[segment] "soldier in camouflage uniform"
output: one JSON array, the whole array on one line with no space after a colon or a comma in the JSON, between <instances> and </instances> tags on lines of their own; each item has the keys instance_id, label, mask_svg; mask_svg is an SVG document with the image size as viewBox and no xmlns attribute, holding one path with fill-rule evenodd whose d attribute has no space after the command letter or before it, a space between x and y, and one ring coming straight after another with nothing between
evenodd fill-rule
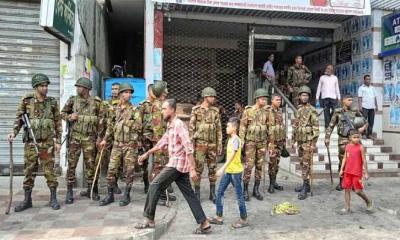
<instances>
[{"instance_id":1,"label":"soldier in camouflage uniform","mask_svg":"<svg viewBox=\"0 0 400 240\"><path fill-rule=\"evenodd\" d=\"M271 97L271 107L267 107L267 122L268 146L269 160L268 164L269 168L268 170L270 182L268 190L269 193L274 193L274 189L282 191L284 188L276 183L276 177L279 169L279 165L281 153L286 143L286 128L283 121L282 113L280 109L281 103L281 96L277 94L273 94Z\"/></svg>"},{"instance_id":2,"label":"soldier in camouflage uniform","mask_svg":"<svg viewBox=\"0 0 400 240\"><path fill-rule=\"evenodd\" d=\"M306 85L310 82L312 75L309 69L304 65L302 61L302 57L299 55L295 57L295 64L289 68L287 77L287 81L289 90L292 94L292 98L293 104L294 104L296 108L299 104L299 88L302 86Z\"/></svg>"},{"instance_id":3,"label":"soldier in camouflage uniform","mask_svg":"<svg viewBox=\"0 0 400 240\"><path fill-rule=\"evenodd\" d=\"M336 125L337 127L337 132L339 137L338 139L339 161L338 171L340 170L344 155L346 146L349 142L349 129L345 130L348 127L352 128L352 126L347 126L347 124L345 117L347 115L349 120L355 125L356 118L360 118L365 121L360 124L361 126L354 126L359 129L360 133L364 132L368 125L365 120L361 112L357 110L351 110L352 102L352 95L346 95L342 98L342 102L343 108L337 108L334 112L331 120L328 127L325 132L325 143L327 147L329 147L330 141L330 137ZM339 191L343 190L342 185L342 177L340 177L339 183L335 189Z\"/></svg>"},{"instance_id":4,"label":"soldier in camouflage uniform","mask_svg":"<svg viewBox=\"0 0 400 240\"><path fill-rule=\"evenodd\" d=\"M100 144L100 148L104 148L107 142L113 140L113 145L107 175L108 194L104 199L100 201L100 206L104 206L114 202L114 193L113 189L115 185L116 176L119 171L120 166L123 162L126 186L123 198L119 203L120 206L125 206L129 204L131 199L130 194L134 177L134 170L138 157L138 149L141 145L142 118L138 109L130 103L130 100L134 91L133 87L128 83L122 83L119 91L120 99L119 103L113 114L109 119L106 134L103 140Z\"/></svg>"},{"instance_id":5,"label":"soldier in camouflage uniform","mask_svg":"<svg viewBox=\"0 0 400 240\"><path fill-rule=\"evenodd\" d=\"M32 78L32 87L36 90L33 92L24 96L18 106L16 116L13 132L8 135L8 141L12 142L23 126L23 114L27 114L29 118L34 135L38 145L39 154L36 152L33 138L26 128L24 130L23 142L25 143L24 150L24 177L23 187L25 194L25 198L20 204L15 207L15 212L19 212L32 207L32 201L31 196L32 190L39 166L42 165L44 175L47 181L47 184L50 189L50 206L57 211L60 207L56 197L56 190L58 185L57 178L54 171L54 151L59 153L61 145L61 136L62 132L61 119L59 111L59 106L56 100L52 97L47 97L48 87L50 80L45 74L35 74Z\"/></svg>"},{"instance_id":6,"label":"soldier in camouflage uniform","mask_svg":"<svg viewBox=\"0 0 400 240\"><path fill-rule=\"evenodd\" d=\"M151 114L152 136L152 144L153 146L161 139L164 134L166 130L166 125L163 118L162 111L162 105L168 94L167 85L166 81L157 81L152 87L152 92L156 98L153 102L151 109ZM168 152L158 152L153 154L153 160L152 179L154 179L161 171L168 161ZM159 205L165 205L167 198L166 193L162 191L159 201ZM169 200L174 201L176 200L176 196L169 195Z\"/></svg>"},{"instance_id":7,"label":"soldier in camouflage uniform","mask_svg":"<svg viewBox=\"0 0 400 240\"><path fill-rule=\"evenodd\" d=\"M68 157L68 167L66 176L67 180L67 185L66 204L72 204L74 200L73 197L73 186L76 180L75 176L75 172L81 152L83 152L83 159L85 166L85 175L87 183L87 191L80 194L90 198L91 185L95 183L94 190L94 194L93 199L98 200L99 198L98 194L97 181L93 182L95 167L96 143L99 125L98 127L99 120L98 116L102 116L100 107L102 100L98 97L92 97L89 93L92 88L92 82L88 79L83 77L78 79L75 85L77 88L77 96L71 96L67 101L61 112L62 119L69 122L71 127L70 131L71 131L69 142Z\"/></svg>"},{"instance_id":8,"label":"soldier in camouflage uniform","mask_svg":"<svg viewBox=\"0 0 400 240\"><path fill-rule=\"evenodd\" d=\"M141 115L143 123L142 126L142 146L145 153L153 147L152 138L153 140L152 121L152 117L151 112L153 103L156 99L152 91L152 88L153 84L149 84L147 89L148 93L148 98L141 103L139 109L139 111ZM141 167L143 172L144 192L147 194L149 186L148 169L148 161L147 159L142 163Z\"/></svg>"},{"instance_id":9,"label":"soldier in camouflage uniform","mask_svg":"<svg viewBox=\"0 0 400 240\"><path fill-rule=\"evenodd\" d=\"M309 87L305 86L299 87L299 99L301 104L298 109L295 115L295 119L293 125L293 133L292 137L293 147L294 147L297 141L298 150L298 154L302 171L303 185L295 188L295 192L299 192L298 199L303 200L307 198L307 193L310 192L310 174L312 170L313 153L319 136L319 121L317 112L315 108L309 103L309 99L311 95L311 91Z\"/></svg>"},{"instance_id":10,"label":"soldier in camouflage uniform","mask_svg":"<svg viewBox=\"0 0 400 240\"><path fill-rule=\"evenodd\" d=\"M255 164L255 182L253 190L253 197L259 200L263 200L263 196L259 193L259 188L263 173L264 161L265 153L267 145L267 131L268 117L266 107L268 94L267 90L260 88L255 91L254 96L256 103L251 106L246 106L242 117L240 123L239 137L244 144L245 152L245 167L243 176L244 188L244 197L246 201L250 200L248 192L248 186L250 181L252 170Z\"/></svg>"},{"instance_id":11,"label":"soldier in camouflage uniform","mask_svg":"<svg viewBox=\"0 0 400 240\"><path fill-rule=\"evenodd\" d=\"M99 124L98 132L97 145L101 142L105 135L107 127L107 121L113 113L119 102L119 97L118 92L119 94L120 83L112 83L111 95L112 93L112 98L108 100L102 101L100 108ZM110 158L112 147L112 141L109 141L103 151L103 155L101 161L102 171L104 168L104 174L107 174L108 166ZM122 165L120 171L117 173L116 178L115 185L113 189L115 194L121 194L121 191L118 185L118 180L120 177L122 170ZM98 150L96 157L96 166L99 160L101 152ZM88 196L87 194L84 196Z\"/></svg>"},{"instance_id":12,"label":"soldier in camouflage uniform","mask_svg":"<svg viewBox=\"0 0 400 240\"><path fill-rule=\"evenodd\" d=\"M216 169L217 165L216 160L217 155L221 155L222 149L222 133L220 115L219 109L213 105L217 95L216 91L212 87L207 87L202 90L203 103L192 108L192 110L189 125L189 136L194 148L194 154L196 165L196 171L199 177L201 176L204 168L205 163L207 162L210 187L209 199L215 203L216 198L215 191L215 186L217 178L216 175ZM201 178L197 179L199 180L193 182L196 196L200 201L200 186Z\"/></svg>"}]
</instances>

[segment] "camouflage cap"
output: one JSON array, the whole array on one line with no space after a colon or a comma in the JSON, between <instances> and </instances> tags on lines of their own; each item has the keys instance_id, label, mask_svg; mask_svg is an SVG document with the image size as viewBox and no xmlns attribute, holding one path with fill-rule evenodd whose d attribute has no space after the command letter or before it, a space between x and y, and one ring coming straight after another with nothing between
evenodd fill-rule
<instances>
[{"instance_id":1,"label":"camouflage cap","mask_svg":"<svg viewBox=\"0 0 400 240\"><path fill-rule=\"evenodd\" d=\"M262 97L268 97L269 95L267 90L263 88L261 88L257 89L254 93L254 99L256 99Z\"/></svg>"},{"instance_id":2,"label":"camouflage cap","mask_svg":"<svg viewBox=\"0 0 400 240\"><path fill-rule=\"evenodd\" d=\"M151 88L153 93L156 97L159 97L163 94L161 93L165 93L168 94L167 85L168 84L164 81L157 81Z\"/></svg>"},{"instance_id":3,"label":"camouflage cap","mask_svg":"<svg viewBox=\"0 0 400 240\"><path fill-rule=\"evenodd\" d=\"M203 89L201 95L203 98L206 97L216 97L217 95L217 94L216 90L210 87L207 87Z\"/></svg>"},{"instance_id":4,"label":"camouflage cap","mask_svg":"<svg viewBox=\"0 0 400 240\"><path fill-rule=\"evenodd\" d=\"M40 73L36 74L32 77L31 83L33 88L34 88L39 85L43 83L51 84L50 83L50 81L47 75Z\"/></svg>"},{"instance_id":5,"label":"camouflage cap","mask_svg":"<svg viewBox=\"0 0 400 240\"><path fill-rule=\"evenodd\" d=\"M92 83L90 79L83 77L82 77L78 79L75 85L77 88L78 86L86 88L90 90L92 89Z\"/></svg>"},{"instance_id":6,"label":"camouflage cap","mask_svg":"<svg viewBox=\"0 0 400 240\"><path fill-rule=\"evenodd\" d=\"M301 86L298 91L298 95L303 94L301 93L306 93L310 95L311 97L311 89L307 86L303 85L305 86Z\"/></svg>"},{"instance_id":7,"label":"camouflage cap","mask_svg":"<svg viewBox=\"0 0 400 240\"><path fill-rule=\"evenodd\" d=\"M122 83L120 86L119 90L119 94L125 91L130 90L133 94L134 90L133 86L129 83Z\"/></svg>"}]
</instances>

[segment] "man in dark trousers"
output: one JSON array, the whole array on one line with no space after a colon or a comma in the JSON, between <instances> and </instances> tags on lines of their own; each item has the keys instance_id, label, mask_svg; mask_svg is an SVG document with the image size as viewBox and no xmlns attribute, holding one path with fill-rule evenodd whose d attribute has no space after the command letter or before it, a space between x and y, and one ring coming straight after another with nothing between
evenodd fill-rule
<instances>
[{"instance_id":1,"label":"man in dark trousers","mask_svg":"<svg viewBox=\"0 0 400 240\"><path fill-rule=\"evenodd\" d=\"M139 163L145 162L149 155L159 151L168 151L169 161L162 170L153 180L150 185L143 214L145 218L144 223L137 224L135 228L140 229L151 228L155 228L155 214L157 203L162 192L164 192L172 182L176 183L188 203L193 214L199 226L195 229L194 234L205 234L211 231L211 226L204 213L199 200L195 195L190 182L190 178L195 181L198 180L195 161L193 155L193 146L190 141L188 130L186 126L180 119L176 117L176 101L173 99L166 99L162 106L162 112L164 120L168 123L166 132L154 147L139 157Z\"/></svg>"}]
</instances>

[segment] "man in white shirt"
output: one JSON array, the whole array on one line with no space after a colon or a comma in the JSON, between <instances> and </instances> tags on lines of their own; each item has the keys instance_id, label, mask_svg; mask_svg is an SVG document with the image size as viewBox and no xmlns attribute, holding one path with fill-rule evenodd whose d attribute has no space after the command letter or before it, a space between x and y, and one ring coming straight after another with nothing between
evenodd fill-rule
<instances>
[{"instance_id":1,"label":"man in white shirt","mask_svg":"<svg viewBox=\"0 0 400 240\"><path fill-rule=\"evenodd\" d=\"M274 55L275 54L270 54L268 57L268 61L264 64L263 69L263 75L269 80L273 82L275 81L275 72L273 67Z\"/></svg>"},{"instance_id":2,"label":"man in white shirt","mask_svg":"<svg viewBox=\"0 0 400 240\"><path fill-rule=\"evenodd\" d=\"M340 95L340 91L337 77L333 73L334 69L332 64L328 64L325 70L325 75L321 76L319 81L316 95L316 99L318 102L321 98L320 104L324 109L324 114L325 128L328 128L333 113L341 97Z\"/></svg>"},{"instance_id":3,"label":"man in white shirt","mask_svg":"<svg viewBox=\"0 0 400 240\"><path fill-rule=\"evenodd\" d=\"M359 87L358 94L358 102L359 110L363 113L364 117L368 120L368 128L366 132L366 134L367 138L372 139L372 134L374 122L375 113L378 109L376 94L376 92L373 86L371 86L371 79L370 75L364 75L364 84Z\"/></svg>"}]
</instances>

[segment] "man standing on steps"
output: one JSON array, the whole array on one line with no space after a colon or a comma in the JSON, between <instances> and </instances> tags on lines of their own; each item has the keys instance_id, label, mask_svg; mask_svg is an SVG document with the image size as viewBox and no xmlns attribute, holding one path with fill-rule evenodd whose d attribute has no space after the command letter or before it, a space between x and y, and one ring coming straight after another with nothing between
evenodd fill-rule
<instances>
[{"instance_id":1,"label":"man standing on steps","mask_svg":"<svg viewBox=\"0 0 400 240\"><path fill-rule=\"evenodd\" d=\"M152 139L153 137L151 111L153 102L157 99L156 98L152 91L153 84L149 84L147 88L148 94L148 98L141 103L139 109L139 111L141 115L143 124L142 125L142 148L143 148L145 152L149 150L153 147ZM148 163L147 159L142 163L141 167L143 172L144 191L147 195L149 185L148 172Z\"/></svg>"},{"instance_id":2,"label":"man standing on steps","mask_svg":"<svg viewBox=\"0 0 400 240\"><path fill-rule=\"evenodd\" d=\"M263 196L259 193L259 188L262 177L262 173L265 162L264 161L265 153L267 146L267 137L268 115L266 108L268 93L266 89L260 88L255 91L254 98L256 102L254 105L246 107L240 122L239 136L243 144L244 142L245 154L245 168L243 176L244 188L244 197L246 202L250 200L248 188L251 177L252 170L255 164L255 181L253 191L253 196L258 200L263 200Z\"/></svg>"},{"instance_id":3,"label":"man standing on steps","mask_svg":"<svg viewBox=\"0 0 400 240\"><path fill-rule=\"evenodd\" d=\"M269 193L274 193L275 190L283 191L283 187L279 185L276 181L276 177L279 169L280 156L282 151L286 144L286 130L283 120L282 113L280 109L282 100L280 95L274 93L271 97L271 106L267 108L267 118L268 147L269 159L268 166L268 170L270 182L268 190Z\"/></svg>"},{"instance_id":4,"label":"man standing on steps","mask_svg":"<svg viewBox=\"0 0 400 240\"><path fill-rule=\"evenodd\" d=\"M325 132L325 144L328 148L330 143L330 138L335 126L337 126L338 142L339 163L338 167L338 171L340 170L344 155L346 146L349 142L349 134L351 129L357 128L361 134L366 130L368 124L364 121L362 113L357 110L351 109L352 104L353 100L351 95L347 94L342 99L342 107L335 110L331 120L328 127ZM343 190L342 185L342 177L340 177L338 185L336 186L336 190L340 191Z\"/></svg>"},{"instance_id":5,"label":"man standing on steps","mask_svg":"<svg viewBox=\"0 0 400 240\"><path fill-rule=\"evenodd\" d=\"M71 134L68 152L68 167L66 176L67 180L67 185L66 204L72 204L74 200L73 197L73 186L76 180L75 176L75 172L81 152L83 152L83 159L85 166L85 172L87 184L87 192L81 194L90 198L90 193L92 184L95 184L94 189L94 194L93 199L98 200L99 198L98 194L97 181L94 181L95 167L96 143L98 131L98 116L101 116L100 107L102 101L98 96L93 97L89 95L92 88L92 81L83 77L78 79L75 85L77 89L77 96L72 96L68 99L61 112L62 119L69 122L71 127Z\"/></svg>"},{"instance_id":6,"label":"man standing on steps","mask_svg":"<svg viewBox=\"0 0 400 240\"><path fill-rule=\"evenodd\" d=\"M217 165L216 161L217 155L221 155L222 151L222 132L219 108L213 106L217 95L216 91L210 87L203 88L202 94L203 102L199 105L193 107L189 124L189 135L194 147L194 153L196 165L196 170L200 180L194 181L195 194L200 201L200 188L201 176L204 168L204 164L207 162L210 187L209 199L215 203L216 198L215 191L215 186L217 178L216 175L216 169Z\"/></svg>"},{"instance_id":7,"label":"man standing on steps","mask_svg":"<svg viewBox=\"0 0 400 240\"><path fill-rule=\"evenodd\" d=\"M295 107L299 107L297 106L302 103L299 102L299 88L303 86L308 84L311 80L312 74L308 68L303 64L303 61L302 56L298 55L295 58L295 64L290 67L288 71L287 81L288 87L288 89L292 96L292 100Z\"/></svg>"},{"instance_id":8,"label":"man standing on steps","mask_svg":"<svg viewBox=\"0 0 400 240\"><path fill-rule=\"evenodd\" d=\"M334 69L332 64L327 65L325 70L325 74L321 76L318 85L316 96L316 102L321 98L321 105L324 109L324 113L325 129L327 129L334 111L340 99L340 91L337 77L333 73Z\"/></svg>"},{"instance_id":9,"label":"man standing on steps","mask_svg":"<svg viewBox=\"0 0 400 240\"><path fill-rule=\"evenodd\" d=\"M300 160L300 163L302 170L303 185L295 188L295 192L299 192L298 197L299 200L303 200L307 198L307 193L311 191L310 186L311 174L312 168L313 154L319 135L319 123L318 114L315 108L309 103L309 99L311 95L311 91L309 87L305 86L299 87L298 95L300 102L299 108L295 115L296 117L293 124L293 135L292 133L293 149L296 143L298 148L298 156Z\"/></svg>"},{"instance_id":10,"label":"man standing on steps","mask_svg":"<svg viewBox=\"0 0 400 240\"><path fill-rule=\"evenodd\" d=\"M364 84L359 88L358 93L358 101L359 111L363 113L364 117L367 118L368 122L368 126L367 130L365 134L368 139L373 139L372 133L373 131L374 120L376 111L378 111L377 97L375 89L371 84L371 79L370 75L365 75L364 78Z\"/></svg>"},{"instance_id":11,"label":"man standing on steps","mask_svg":"<svg viewBox=\"0 0 400 240\"><path fill-rule=\"evenodd\" d=\"M134 91L133 87L128 83L122 83L119 92L120 101L114 113L110 118L108 122L107 131L104 138L100 144L100 148L104 148L107 142L113 140L113 144L110 161L107 174L107 184L108 194L104 199L100 201L100 206L104 206L114 202L114 193L113 188L115 185L116 175L119 171L121 163L123 164L126 186L123 198L118 205L125 206L129 204L131 199L130 194L134 177L134 170L138 157L138 148L140 147L141 143L142 119L138 109L130 103L130 100Z\"/></svg>"},{"instance_id":12,"label":"man standing on steps","mask_svg":"<svg viewBox=\"0 0 400 240\"><path fill-rule=\"evenodd\" d=\"M47 97L48 89L50 82L49 78L44 74L39 73L32 76L32 85L34 92L30 93L23 97L18 106L14 125L12 133L8 134L8 141L12 143L24 124L23 115L26 114L29 118L34 137L31 134L25 127L23 140L24 144L24 176L23 187L25 194L24 200L14 208L14 212L20 212L32 207L32 200L31 196L34 185L35 178L40 164L43 169L44 175L47 181L47 184L50 190L50 205L53 210L59 210L60 206L57 200L56 195L58 183L54 170L54 152L59 153L61 146L61 138L62 132L61 119L58 102L52 97ZM37 149L40 152L36 152L34 138L38 144Z\"/></svg>"},{"instance_id":13,"label":"man standing on steps","mask_svg":"<svg viewBox=\"0 0 400 240\"><path fill-rule=\"evenodd\" d=\"M106 101L102 101L100 108L100 110L98 136L96 144L98 146L104 137L106 132L108 119L112 116L119 102L119 95L120 83L113 83L111 91L112 98ZM96 166L98 161L102 161L101 165L106 173L107 174L110 157L111 152L112 148L112 143L111 141L106 144L105 150L104 148L103 153L102 159L99 159L102 152L98 151L96 157ZM122 166L116 175L116 179L114 188L114 194L121 194L121 191L118 185L118 180L122 172ZM82 195L84 196L88 196L87 194ZM98 182L98 179L94 180ZM81 197L82 193L81 191Z\"/></svg>"}]
</instances>

